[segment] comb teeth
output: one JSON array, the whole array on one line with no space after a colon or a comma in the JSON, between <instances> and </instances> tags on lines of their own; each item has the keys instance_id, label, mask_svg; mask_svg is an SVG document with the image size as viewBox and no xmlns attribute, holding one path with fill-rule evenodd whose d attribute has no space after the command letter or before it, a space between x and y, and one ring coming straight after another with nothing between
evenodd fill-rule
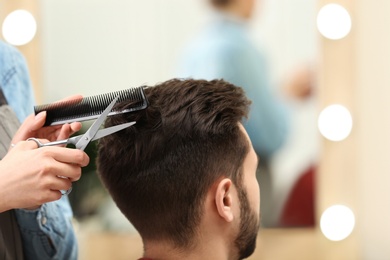
<instances>
[{"instance_id":1,"label":"comb teeth","mask_svg":"<svg viewBox=\"0 0 390 260\"><path fill-rule=\"evenodd\" d=\"M78 121L82 121L96 119L112 101L114 98L118 97L117 103L125 101L132 101L132 106L120 111L114 108L109 114L109 116L113 115L141 110L146 108L148 105L143 86L136 88L132 88L109 93L84 98L80 101L67 101L35 106L34 108L35 114L45 111L47 112L45 126L56 125Z\"/></svg>"}]
</instances>

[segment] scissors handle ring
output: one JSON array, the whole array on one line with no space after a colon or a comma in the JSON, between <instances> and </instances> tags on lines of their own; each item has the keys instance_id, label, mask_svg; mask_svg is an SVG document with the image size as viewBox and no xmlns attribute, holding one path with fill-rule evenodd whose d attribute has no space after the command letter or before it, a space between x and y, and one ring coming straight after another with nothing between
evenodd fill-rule
<instances>
[{"instance_id":1,"label":"scissors handle ring","mask_svg":"<svg viewBox=\"0 0 390 260\"><path fill-rule=\"evenodd\" d=\"M70 194L72 190L72 186L67 190L60 190L60 191L63 196L68 195ZM58 178L69 179L68 177L62 176L57 175Z\"/></svg>"},{"instance_id":2,"label":"scissors handle ring","mask_svg":"<svg viewBox=\"0 0 390 260\"><path fill-rule=\"evenodd\" d=\"M43 143L41 142L36 138L28 138L27 141L33 141L38 145L38 149L39 148L47 146L64 145L66 145L70 139L60 140L47 143Z\"/></svg>"},{"instance_id":3,"label":"scissors handle ring","mask_svg":"<svg viewBox=\"0 0 390 260\"><path fill-rule=\"evenodd\" d=\"M40 148L44 146L43 143L42 143L36 138L29 138L25 141L34 141L38 146L38 148Z\"/></svg>"},{"instance_id":4,"label":"scissors handle ring","mask_svg":"<svg viewBox=\"0 0 390 260\"><path fill-rule=\"evenodd\" d=\"M72 190L72 186L67 190L60 190L60 191L62 195L62 196L69 195L70 194Z\"/></svg>"}]
</instances>

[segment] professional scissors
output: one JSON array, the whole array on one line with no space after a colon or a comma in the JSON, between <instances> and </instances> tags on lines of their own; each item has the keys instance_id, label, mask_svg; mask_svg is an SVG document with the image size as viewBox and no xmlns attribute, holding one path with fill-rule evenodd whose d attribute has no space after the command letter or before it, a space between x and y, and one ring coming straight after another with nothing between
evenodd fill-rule
<instances>
[{"instance_id":1,"label":"professional scissors","mask_svg":"<svg viewBox=\"0 0 390 260\"><path fill-rule=\"evenodd\" d=\"M137 122L131 122L118 125L99 130L102 125L118 99L118 97L116 97L103 112L91 126L84 134L68 138L68 139L45 143L40 142L37 138L28 138L27 141L34 141L38 146L38 148L48 146L62 145L67 144L71 144L75 145L76 149L84 150L90 142L101 138L119 131L131 126ZM69 190L60 192L64 195L66 195L70 193L72 189L72 186ZM58 177L65 178L67 177L59 176Z\"/></svg>"}]
</instances>

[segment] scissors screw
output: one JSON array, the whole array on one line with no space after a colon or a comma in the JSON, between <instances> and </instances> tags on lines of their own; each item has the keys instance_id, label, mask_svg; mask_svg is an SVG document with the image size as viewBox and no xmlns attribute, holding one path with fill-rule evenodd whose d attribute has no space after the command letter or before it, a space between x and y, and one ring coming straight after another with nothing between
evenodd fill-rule
<instances>
[{"instance_id":1,"label":"scissors screw","mask_svg":"<svg viewBox=\"0 0 390 260\"><path fill-rule=\"evenodd\" d=\"M86 137L85 136L85 140L88 140L90 138Z\"/></svg>"}]
</instances>

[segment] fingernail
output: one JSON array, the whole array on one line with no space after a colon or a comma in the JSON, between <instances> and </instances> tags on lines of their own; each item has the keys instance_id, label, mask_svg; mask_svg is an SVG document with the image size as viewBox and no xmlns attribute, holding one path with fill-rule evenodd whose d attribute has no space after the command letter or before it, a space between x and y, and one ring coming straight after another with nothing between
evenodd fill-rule
<instances>
[{"instance_id":1,"label":"fingernail","mask_svg":"<svg viewBox=\"0 0 390 260\"><path fill-rule=\"evenodd\" d=\"M45 117L46 117L46 111L41 111L43 112L38 113L35 118L35 120L39 120Z\"/></svg>"}]
</instances>

